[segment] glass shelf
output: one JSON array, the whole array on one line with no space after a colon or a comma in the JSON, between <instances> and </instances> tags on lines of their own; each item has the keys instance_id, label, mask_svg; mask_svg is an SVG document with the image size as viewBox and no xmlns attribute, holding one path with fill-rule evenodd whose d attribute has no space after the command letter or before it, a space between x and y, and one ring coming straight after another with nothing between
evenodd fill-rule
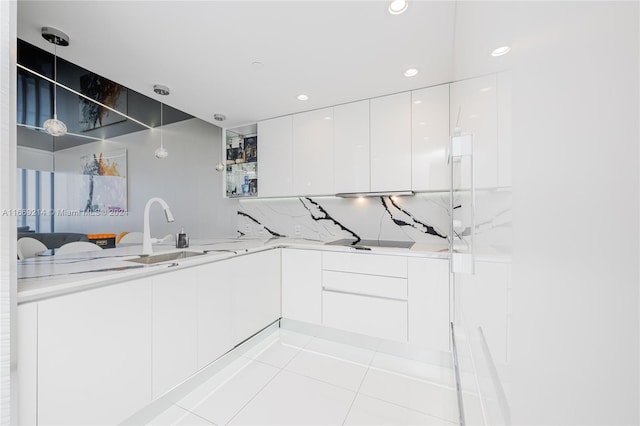
<instances>
[{"instance_id":1,"label":"glass shelf","mask_svg":"<svg viewBox=\"0 0 640 426\"><path fill-rule=\"evenodd\" d=\"M258 195L257 174L257 137L255 134L250 136L245 136L233 131L227 131L226 148L225 156L227 164L225 168L226 186L226 196L229 198L242 198L255 197Z\"/></svg>"}]
</instances>

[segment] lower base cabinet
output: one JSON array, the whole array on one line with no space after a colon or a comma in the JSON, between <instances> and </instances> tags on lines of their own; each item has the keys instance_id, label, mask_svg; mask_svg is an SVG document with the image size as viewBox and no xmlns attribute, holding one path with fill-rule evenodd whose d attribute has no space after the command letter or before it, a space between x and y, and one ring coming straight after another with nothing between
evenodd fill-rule
<instances>
[{"instance_id":1,"label":"lower base cabinet","mask_svg":"<svg viewBox=\"0 0 640 426\"><path fill-rule=\"evenodd\" d=\"M344 330L444 351L449 351L449 277L447 260L423 258L283 249L263 251L122 283L18 306L20 339L19 337L20 423L80 425L117 424L254 334L282 316ZM485 318L487 339L496 340L506 327ZM478 267L479 275L490 277L492 282L506 283L494 278L506 269L489 265ZM473 282L464 283L466 301L472 300ZM504 344L496 343L497 353L505 353ZM505 283L497 292L504 295ZM469 314L474 308L466 305Z\"/></svg>"},{"instance_id":2,"label":"lower base cabinet","mask_svg":"<svg viewBox=\"0 0 640 426\"><path fill-rule=\"evenodd\" d=\"M231 304L232 338L235 346L259 331L269 324L281 317L281 289L280 285L281 275L280 250L268 250L234 258L225 263L233 273L231 292Z\"/></svg>"},{"instance_id":3,"label":"lower base cabinet","mask_svg":"<svg viewBox=\"0 0 640 426\"><path fill-rule=\"evenodd\" d=\"M19 409L20 424L59 425L83 425L118 424L234 347L280 317L280 250L268 250L214 263L195 266L122 283L22 305L18 309L20 335L18 361L20 394Z\"/></svg>"},{"instance_id":4,"label":"lower base cabinet","mask_svg":"<svg viewBox=\"0 0 640 426\"><path fill-rule=\"evenodd\" d=\"M152 326L151 321L152 283L150 279L141 279L38 302L37 307L37 418L39 425L78 425L117 424L151 401L152 353Z\"/></svg>"},{"instance_id":5,"label":"lower base cabinet","mask_svg":"<svg viewBox=\"0 0 640 426\"><path fill-rule=\"evenodd\" d=\"M339 293L323 291L323 325L330 327L380 338L402 342L407 342L407 301L393 300L363 295Z\"/></svg>"},{"instance_id":6,"label":"lower base cabinet","mask_svg":"<svg viewBox=\"0 0 640 426\"><path fill-rule=\"evenodd\" d=\"M450 351L450 300L449 263L447 259L408 258L408 333L409 343L417 346L444 351Z\"/></svg>"},{"instance_id":7,"label":"lower base cabinet","mask_svg":"<svg viewBox=\"0 0 640 426\"><path fill-rule=\"evenodd\" d=\"M316 324L342 330L409 344L426 349L450 352L450 300L449 261L445 259L338 252L319 252L290 249L282 249L282 314L284 318Z\"/></svg>"},{"instance_id":8,"label":"lower base cabinet","mask_svg":"<svg viewBox=\"0 0 640 426\"><path fill-rule=\"evenodd\" d=\"M232 322L231 291L233 278L235 271L228 267L228 262L216 262L198 267L197 294L197 339L198 343L197 354L198 370L214 361L234 346L232 334Z\"/></svg>"},{"instance_id":9,"label":"lower base cabinet","mask_svg":"<svg viewBox=\"0 0 640 426\"><path fill-rule=\"evenodd\" d=\"M322 252L309 250L281 249L282 275L281 285L282 297L282 317L298 321L319 325L322 321L322 303L321 299L322 289Z\"/></svg>"},{"instance_id":10,"label":"lower base cabinet","mask_svg":"<svg viewBox=\"0 0 640 426\"><path fill-rule=\"evenodd\" d=\"M152 334L153 353L152 362L153 367L152 394L154 399L162 395L197 371L198 339L197 329L198 321L197 313L198 268L190 268L157 275L153 277Z\"/></svg>"}]
</instances>

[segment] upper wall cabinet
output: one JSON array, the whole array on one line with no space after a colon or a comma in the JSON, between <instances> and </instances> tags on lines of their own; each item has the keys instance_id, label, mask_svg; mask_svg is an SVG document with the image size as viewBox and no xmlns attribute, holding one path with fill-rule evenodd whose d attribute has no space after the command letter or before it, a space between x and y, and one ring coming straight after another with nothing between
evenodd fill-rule
<instances>
[{"instance_id":1,"label":"upper wall cabinet","mask_svg":"<svg viewBox=\"0 0 640 426\"><path fill-rule=\"evenodd\" d=\"M370 143L369 100L334 106L333 130L334 134L334 189L336 193L353 193L368 192L370 188Z\"/></svg>"},{"instance_id":2,"label":"upper wall cabinet","mask_svg":"<svg viewBox=\"0 0 640 426\"><path fill-rule=\"evenodd\" d=\"M333 108L327 108L293 115L293 193L288 195L328 195L333 193Z\"/></svg>"},{"instance_id":3,"label":"upper wall cabinet","mask_svg":"<svg viewBox=\"0 0 640 426\"><path fill-rule=\"evenodd\" d=\"M259 191L259 196L264 197L290 196L294 194L293 189L293 151L292 128L292 115L263 121L258 123L258 133L260 140L260 159L258 171Z\"/></svg>"},{"instance_id":4,"label":"upper wall cabinet","mask_svg":"<svg viewBox=\"0 0 640 426\"><path fill-rule=\"evenodd\" d=\"M496 74L456 82L451 84L450 121L450 130L452 135L455 128L459 127L462 133L474 133L475 184L477 188L494 188L498 186L498 150L496 84ZM463 187L468 187L469 182L464 179L460 182Z\"/></svg>"},{"instance_id":5,"label":"upper wall cabinet","mask_svg":"<svg viewBox=\"0 0 640 426\"><path fill-rule=\"evenodd\" d=\"M411 189L411 92L405 92L394 95L371 99L370 104L370 125L371 133L370 137L371 173L370 190L375 192L380 191L402 191Z\"/></svg>"},{"instance_id":6,"label":"upper wall cabinet","mask_svg":"<svg viewBox=\"0 0 640 426\"><path fill-rule=\"evenodd\" d=\"M449 144L449 84L422 89L411 92L412 110L412 168L412 190L417 191L448 191L450 184L449 169L447 159L447 155Z\"/></svg>"}]
</instances>

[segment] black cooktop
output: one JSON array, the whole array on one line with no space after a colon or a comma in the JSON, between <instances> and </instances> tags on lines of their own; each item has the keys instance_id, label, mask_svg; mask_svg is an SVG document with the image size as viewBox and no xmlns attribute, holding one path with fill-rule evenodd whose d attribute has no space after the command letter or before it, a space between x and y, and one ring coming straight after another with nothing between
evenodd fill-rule
<instances>
[{"instance_id":1,"label":"black cooktop","mask_svg":"<svg viewBox=\"0 0 640 426\"><path fill-rule=\"evenodd\" d=\"M343 239L325 243L328 245L355 246L353 247L381 247L404 248L410 248L414 245L414 241L400 241L378 240L359 240L359 241L351 239Z\"/></svg>"}]
</instances>

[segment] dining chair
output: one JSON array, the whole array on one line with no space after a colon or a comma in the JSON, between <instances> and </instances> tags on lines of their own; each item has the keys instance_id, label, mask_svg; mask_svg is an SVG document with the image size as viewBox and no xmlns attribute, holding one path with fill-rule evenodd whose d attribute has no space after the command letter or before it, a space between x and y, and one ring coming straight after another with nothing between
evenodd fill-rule
<instances>
[{"instance_id":1,"label":"dining chair","mask_svg":"<svg viewBox=\"0 0 640 426\"><path fill-rule=\"evenodd\" d=\"M17 242L17 253L19 259L24 259L31 258L37 256L37 254L48 250L48 247L40 241L34 238L30 237L21 237Z\"/></svg>"},{"instance_id":2,"label":"dining chair","mask_svg":"<svg viewBox=\"0 0 640 426\"><path fill-rule=\"evenodd\" d=\"M65 254L96 251L100 251L103 250L102 247L90 242L82 241L78 241L74 242L71 242L63 245L55 251L55 255Z\"/></svg>"}]
</instances>

